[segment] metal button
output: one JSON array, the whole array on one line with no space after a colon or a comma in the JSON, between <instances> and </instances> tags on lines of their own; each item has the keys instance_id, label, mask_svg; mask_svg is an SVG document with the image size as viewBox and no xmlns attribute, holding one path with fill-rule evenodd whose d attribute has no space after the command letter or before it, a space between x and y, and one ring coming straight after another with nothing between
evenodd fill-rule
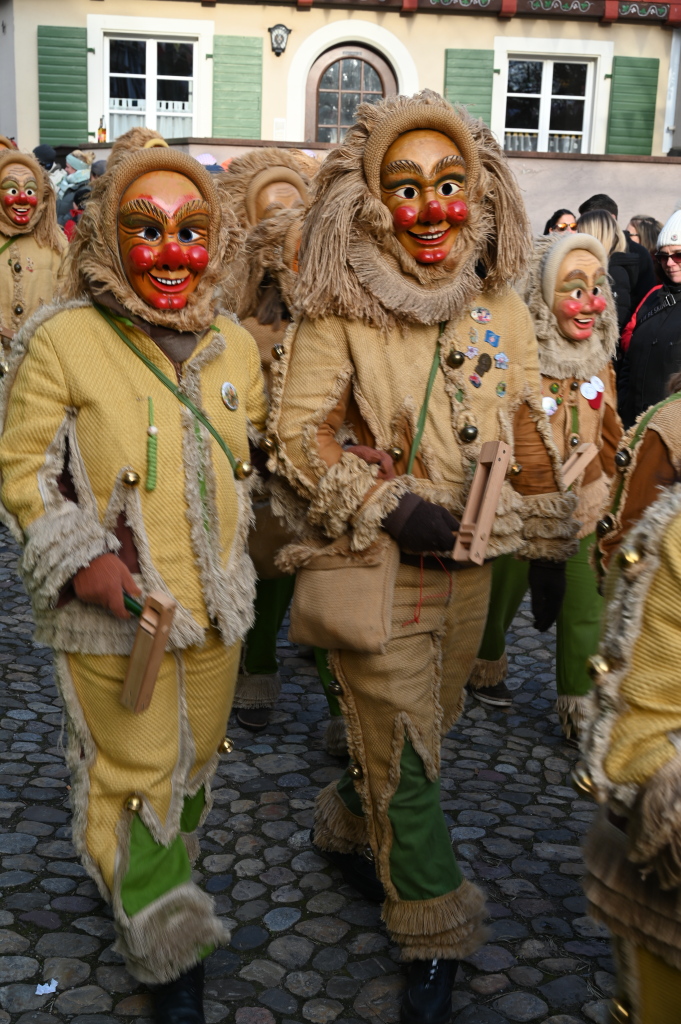
<instances>
[{"instance_id":1,"label":"metal button","mask_svg":"<svg viewBox=\"0 0 681 1024\"><path fill-rule=\"evenodd\" d=\"M140 475L136 472L132 470L127 470L122 473L121 479L123 484L129 487L135 487L139 485L140 481Z\"/></svg>"},{"instance_id":2,"label":"metal button","mask_svg":"<svg viewBox=\"0 0 681 1024\"><path fill-rule=\"evenodd\" d=\"M139 812L142 806L142 801L140 797L136 795L132 795L128 797L125 803L125 809L131 812L135 813Z\"/></svg>"},{"instance_id":3,"label":"metal button","mask_svg":"<svg viewBox=\"0 0 681 1024\"><path fill-rule=\"evenodd\" d=\"M465 425L460 432L460 436L463 441L467 443L475 441L478 436L478 428L472 425Z\"/></svg>"},{"instance_id":4,"label":"metal button","mask_svg":"<svg viewBox=\"0 0 681 1024\"><path fill-rule=\"evenodd\" d=\"M342 695L343 691L342 687L338 681L332 680L328 685L329 692L336 696Z\"/></svg>"},{"instance_id":5,"label":"metal button","mask_svg":"<svg viewBox=\"0 0 681 1024\"><path fill-rule=\"evenodd\" d=\"M272 355L274 359L279 360L283 357L285 353L285 347L281 344L275 344L272 349Z\"/></svg>"},{"instance_id":6,"label":"metal button","mask_svg":"<svg viewBox=\"0 0 681 1024\"><path fill-rule=\"evenodd\" d=\"M237 460L234 472L237 478L241 480L249 478L253 471L253 466L249 460Z\"/></svg>"}]
</instances>

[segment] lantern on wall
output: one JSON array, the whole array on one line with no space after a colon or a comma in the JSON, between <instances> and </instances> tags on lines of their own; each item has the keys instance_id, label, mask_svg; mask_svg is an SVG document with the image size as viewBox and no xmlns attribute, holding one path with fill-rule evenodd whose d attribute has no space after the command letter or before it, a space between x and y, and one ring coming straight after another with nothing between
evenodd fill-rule
<instances>
[{"instance_id":1,"label":"lantern on wall","mask_svg":"<svg viewBox=\"0 0 681 1024\"><path fill-rule=\"evenodd\" d=\"M270 34L272 52L278 57L285 51L289 35L292 30L281 24L277 24L267 30Z\"/></svg>"}]
</instances>

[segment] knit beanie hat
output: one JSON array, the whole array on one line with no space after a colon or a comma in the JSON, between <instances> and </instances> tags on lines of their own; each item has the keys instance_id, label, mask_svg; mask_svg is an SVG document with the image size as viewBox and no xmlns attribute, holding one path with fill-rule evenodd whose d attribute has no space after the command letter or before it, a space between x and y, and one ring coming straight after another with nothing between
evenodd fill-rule
<instances>
[{"instance_id":1,"label":"knit beanie hat","mask_svg":"<svg viewBox=\"0 0 681 1024\"><path fill-rule=\"evenodd\" d=\"M657 250L664 246L673 245L681 245L681 210L677 210L671 216L664 225L657 239Z\"/></svg>"},{"instance_id":2,"label":"knit beanie hat","mask_svg":"<svg viewBox=\"0 0 681 1024\"><path fill-rule=\"evenodd\" d=\"M33 153L37 161L43 166L47 168L51 168L55 161L57 156L56 151L52 146L45 144L41 144L34 148Z\"/></svg>"},{"instance_id":3,"label":"knit beanie hat","mask_svg":"<svg viewBox=\"0 0 681 1024\"><path fill-rule=\"evenodd\" d=\"M89 170L89 165L86 161L79 158L74 153L70 153L66 158L66 162L69 166L73 167L74 171L80 171Z\"/></svg>"},{"instance_id":4,"label":"knit beanie hat","mask_svg":"<svg viewBox=\"0 0 681 1024\"><path fill-rule=\"evenodd\" d=\"M579 249L589 251L599 260L606 271L608 266L608 259L603 246L600 241L591 235L579 233L573 233L559 237L549 246L544 259L542 269L542 295L547 306L551 308L553 304L557 276L563 261L569 252Z\"/></svg>"}]
</instances>

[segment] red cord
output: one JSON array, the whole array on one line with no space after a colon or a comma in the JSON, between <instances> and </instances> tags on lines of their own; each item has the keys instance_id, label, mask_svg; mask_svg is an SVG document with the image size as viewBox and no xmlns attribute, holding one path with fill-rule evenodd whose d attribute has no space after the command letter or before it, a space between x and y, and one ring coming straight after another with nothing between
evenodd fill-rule
<instances>
[{"instance_id":1,"label":"red cord","mask_svg":"<svg viewBox=\"0 0 681 1024\"><path fill-rule=\"evenodd\" d=\"M420 624L420 617L424 599L424 589L423 585L424 571L424 559L422 554L420 555L419 578L419 597L415 609L414 617L402 623L402 628L412 624ZM453 577L439 557L436 554L435 557L440 566L447 576L449 581L448 589L446 592L442 592L431 595L434 600L443 597L448 600L451 595L453 587Z\"/></svg>"}]
</instances>

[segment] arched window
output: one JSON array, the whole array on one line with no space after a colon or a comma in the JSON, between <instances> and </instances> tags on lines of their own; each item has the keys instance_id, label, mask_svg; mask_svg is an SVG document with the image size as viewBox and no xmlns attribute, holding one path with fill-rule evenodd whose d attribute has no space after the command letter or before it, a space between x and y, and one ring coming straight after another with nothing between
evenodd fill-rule
<instances>
[{"instance_id":1,"label":"arched window","mask_svg":"<svg viewBox=\"0 0 681 1024\"><path fill-rule=\"evenodd\" d=\"M361 46L348 43L329 50L320 56L313 65L308 76L306 106L306 140L340 144L353 121L356 110L361 101L375 103L383 98L397 94L396 77L388 63L374 51Z\"/></svg>"}]
</instances>

